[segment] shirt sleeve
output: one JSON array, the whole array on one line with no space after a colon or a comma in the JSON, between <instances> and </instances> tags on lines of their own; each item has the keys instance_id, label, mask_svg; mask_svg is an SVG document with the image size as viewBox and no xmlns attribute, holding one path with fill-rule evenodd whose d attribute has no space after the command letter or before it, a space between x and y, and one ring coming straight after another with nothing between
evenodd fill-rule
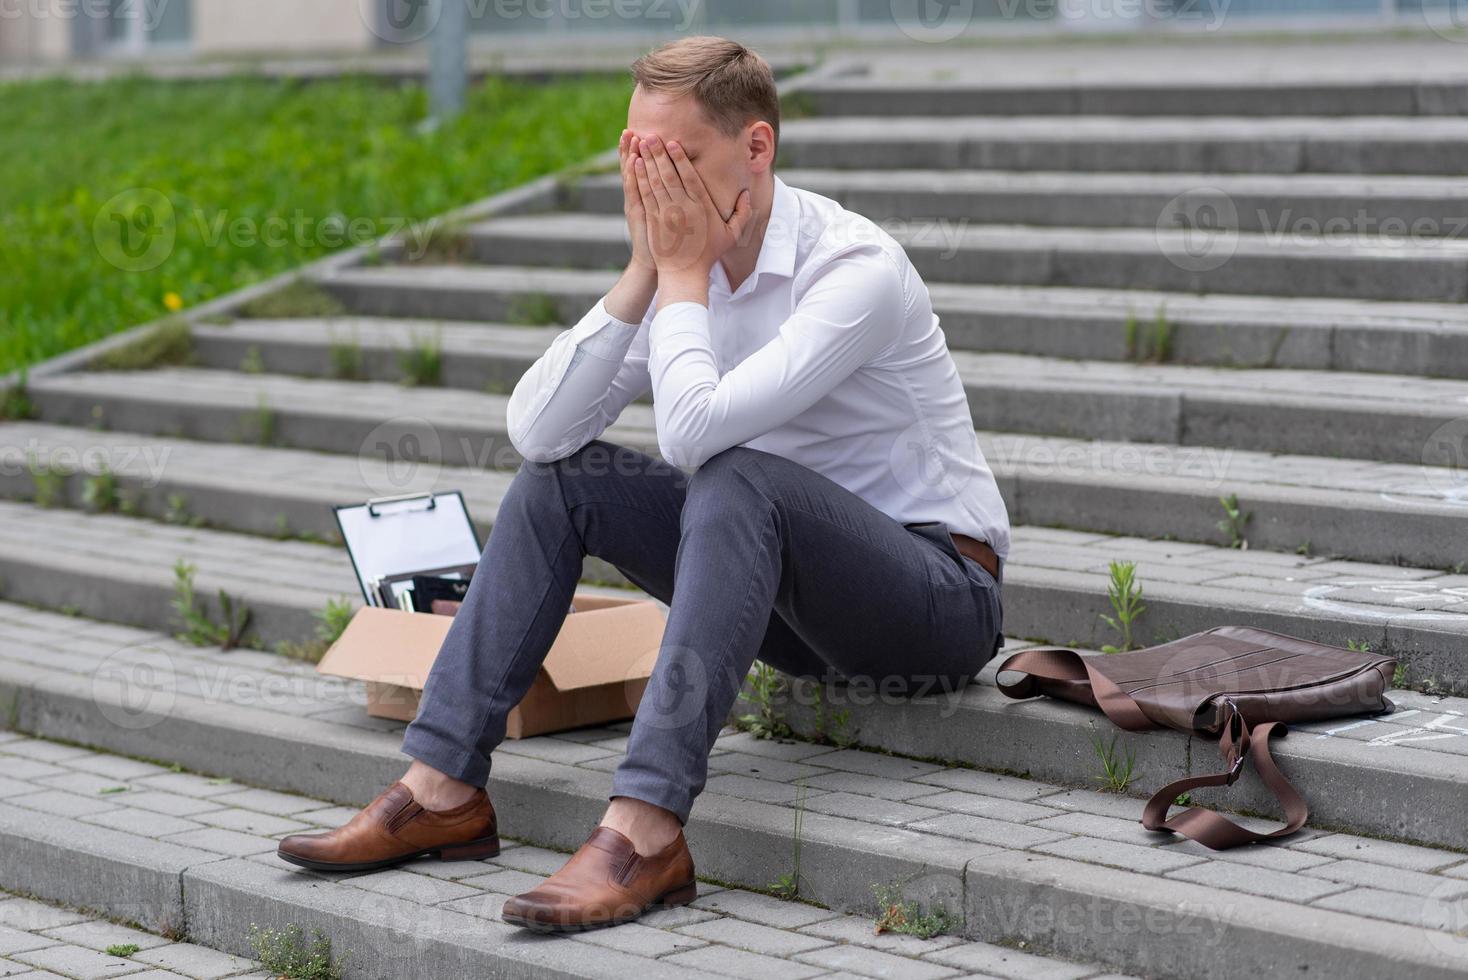
<instances>
[{"instance_id":1,"label":"shirt sleeve","mask_svg":"<svg viewBox=\"0 0 1468 980\"><path fill-rule=\"evenodd\" d=\"M696 467L718 452L761 435L799 415L898 338L905 319L905 290L896 265L879 247L871 246L833 258L814 275L776 336L721 377L710 342L708 308L695 302L674 303L658 311L651 324L649 366L660 451L675 466Z\"/></svg>"},{"instance_id":2,"label":"shirt sleeve","mask_svg":"<svg viewBox=\"0 0 1468 980\"><path fill-rule=\"evenodd\" d=\"M567 457L600 435L631 401L651 390L648 366L648 332L643 325L619 320L607 313L603 299L573 327L560 333L518 382L507 406L507 429L512 444L525 459L535 462L548 462Z\"/></svg>"}]
</instances>

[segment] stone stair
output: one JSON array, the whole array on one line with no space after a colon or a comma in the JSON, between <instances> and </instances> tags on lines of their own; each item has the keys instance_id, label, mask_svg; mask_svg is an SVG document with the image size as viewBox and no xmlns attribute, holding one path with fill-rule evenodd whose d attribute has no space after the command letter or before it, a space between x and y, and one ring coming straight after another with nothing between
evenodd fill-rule
<instances>
[{"instance_id":1,"label":"stone stair","mask_svg":"<svg viewBox=\"0 0 1468 980\"><path fill-rule=\"evenodd\" d=\"M1429 78L1366 83L988 84L888 76L814 75L802 87L808 112L784 126L785 180L845 200L897 234L927 275L982 441L1017 525L1005 589L1007 654L1035 641L1093 647L1116 639L1103 624L1110 561L1136 560L1147 607L1135 635L1144 644L1233 621L1399 656L1398 715L1298 727L1277 752L1314 807L1311 829L1283 845L1216 854L1138 828L1139 795L1180 774L1213 770L1214 747L1173 733L1124 737L1136 774L1122 795L1096 793L1098 715L1070 705L1006 702L989 676L958 697L847 707L856 751L727 735L690 831L704 872L728 884L761 888L785 871L797 800L802 799L805 894L834 909L870 909L873 882L910 878L914 896L953 908L965 938L1020 943L1097 967L1027 962L1029 973L923 951L898 964L876 958L755 960L690 958L685 971L787 974L1090 976L1105 966L1151 977L1250 977L1313 969L1335 977L1450 976L1466 970L1462 800L1468 785L1468 700L1468 628L1462 407L1468 399L1468 250L1451 221L1468 182L1462 82ZM194 323L195 363L125 372L37 369L27 389L39 417L0 425L0 684L15 729L347 806L362 803L399 772L398 727L366 718L358 691L263 650L199 651L171 640L176 563L191 562L206 610L220 590L251 609L250 641L262 647L310 638L327 601L358 596L329 506L405 491L462 489L483 533L519 460L503 431L506 394L529 362L610 285L626 252L614 182L593 172L541 183L463 222L466 258L455 265L407 261L400 245L335 259L303 274L346 308L342 316ZM240 953L239 915L317 923L343 937L412 936L427 961L550 976L605 976L641 962L562 956L407 894L381 907L243 853L209 862L58 823L50 828L0 800L0 833L23 859L0 863L0 887L45 884L42 864L111 882L161 881L208 945ZM575 847L598 812L624 732L604 729L506 745L490 787L514 832L537 846ZM1174 219L1226 199L1227 262L1197 269ZM1413 237L1295 233L1333 218L1436 230ZM652 411L634 403L605 437L656 451ZM437 383L404 386L404 354L418 348L442 361ZM1268 795L1251 775L1218 804L1265 812ZM809 737L823 734L809 707L786 705L789 724ZM1220 499L1234 496L1250 520L1230 532ZM595 559L584 572L599 588L622 580ZM122 513L83 513L103 489ZM681 962L666 938L651 973Z\"/></svg>"},{"instance_id":2,"label":"stone stair","mask_svg":"<svg viewBox=\"0 0 1468 980\"><path fill-rule=\"evenodd\" d=\"M993 958L997 942L1152 977L1240 977L1319 971L1339 978L1452 977L1467 969L1468 864L1462 851L1313 828L1281 844L1218 853L1137 827L1137 800L1060 783L810 743L764 741L730 730L716 744L708 787L687 827L699 873L722 885L759 889L795 869L807 901L871 916L873 884L897 883L910 899L957 916L957 936L895 950L985 976L1091 976L1099 969L1024 956L1007 966ZM55 900L123 903L144 926L181 920L194 942L241 953L244 922L294 923L328 932L338 948L394 949L401 957L475 956L507 966L526 956L571 976L604 976L629 967L620 960L597 967L501 927L457 918L461 912L493 923L504 896L529 885L522 875L486 880L483 865L422 865L372 876L317 876L286 868L271 855L275 837L312 824L330 826L366 800L401 772L400 724L367 718L360 685L316 677L308 666L269 654L201 651L160 635L0 603L0 691L13 698L16 727L66 743L178 764L203 776L122 760L108 762L73 746L0 747L10 777L0 785L0 870L9 884ZM561 851L577 845L598 816L627 736L625 725L505 743L489 784L506 833ZM1353 777L1385 790L1386 770L1418 749L1394 744L1380 766L1364 765L1350 738L1325 737L1327 766L1345 794ZM633 954L654 941L645 930L680 926L655 915L646 925L585 937ZM891 961L854 952L816 966L878 977L906 975ZM492 865L544 874L560 859L533 849L496 858ZM858 920L845 916L841 933L817 937L889 949ZM705 973L749 975L736 957L687 965ZM402 976L402 962L367 960L354 976ZM770 953L786 945L755 930L742 939L746 950ZM835 919L794 904L784 918ZM953 961L935 951L972 948L972 958ZM1031 732L1006 725L1003 738L1026 738Z\"/></svg>"}]
</instances>

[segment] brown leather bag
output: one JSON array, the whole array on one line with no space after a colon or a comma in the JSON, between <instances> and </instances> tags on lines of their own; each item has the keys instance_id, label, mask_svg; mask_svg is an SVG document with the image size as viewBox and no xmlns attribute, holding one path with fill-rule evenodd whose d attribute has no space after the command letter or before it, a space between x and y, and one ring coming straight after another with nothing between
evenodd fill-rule
<instances>
[{"instance_id":1,"label":"brown leather bag","mask_svg":"<svg viewBox=\"0 0 1468 980\"><path fill-rule=\"evenodd\" d=\"M1147 829L1173 831L1217 850L1295 833L1309 817L1305 801L1277 767L1269 751L1270 738L1286 734L1285 722L1306 722L1354 714L1392 712L1395 705L1385 696L1395 672L1394 658L1325 645L1260 629L1224 626L1143 650L1090 657L1066 649L1034 649L1012 655L999 667L999 676L1016 671L1026 676L997 686L1008 697L1021 699L1043 694L1100 708L1117 726L1130 732L1165 728L1218 735L1225 772L1181 779L1162 787L1147 801L1141 821ZM1178 795L1199 787L1233 785L1247 757L1284 808L1285 827L1269 833L1249 831L1214 811L1192 806L1169 820L1166 813Z\"/></svg>"}]
</instances>

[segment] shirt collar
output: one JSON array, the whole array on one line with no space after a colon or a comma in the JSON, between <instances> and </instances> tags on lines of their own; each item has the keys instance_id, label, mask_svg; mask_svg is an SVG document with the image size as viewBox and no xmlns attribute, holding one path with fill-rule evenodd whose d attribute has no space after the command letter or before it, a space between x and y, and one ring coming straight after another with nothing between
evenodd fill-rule
<instances>
[{"instance_id":1,"label":"shirt collar","mask_svg":"<svg viewBox=\"0 0 1468 980\"><path fill-rule=\"evenodd\" d=\"M795 192L775 175L770 216L754 270L737 292L741 293L754 289L762 276L767 274L788 277L794 276L801 212L800 203ZM727 280L720 265L716 263L717 278L727 291Z\"/></svg>"}]
</instances>

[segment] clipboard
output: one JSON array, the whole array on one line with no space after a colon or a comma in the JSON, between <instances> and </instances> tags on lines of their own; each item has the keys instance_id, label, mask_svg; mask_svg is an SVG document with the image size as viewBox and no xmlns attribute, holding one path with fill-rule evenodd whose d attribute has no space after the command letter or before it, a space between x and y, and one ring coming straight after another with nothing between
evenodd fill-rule
<instances>
[{"instance_id":1,"label":"clipboard","mask_svg":"<svg viewBox=\"0 0 1468 980\"><path fill-rule=\"evenodd\" d=\"M369 606L384 606L377 587L386 579L437 570L476 565L481 556L481 544L460 491L423 493L373 499L364 503L333 508L339 531L348 551L364 600Z\"/></svg>"}]
</instances>

